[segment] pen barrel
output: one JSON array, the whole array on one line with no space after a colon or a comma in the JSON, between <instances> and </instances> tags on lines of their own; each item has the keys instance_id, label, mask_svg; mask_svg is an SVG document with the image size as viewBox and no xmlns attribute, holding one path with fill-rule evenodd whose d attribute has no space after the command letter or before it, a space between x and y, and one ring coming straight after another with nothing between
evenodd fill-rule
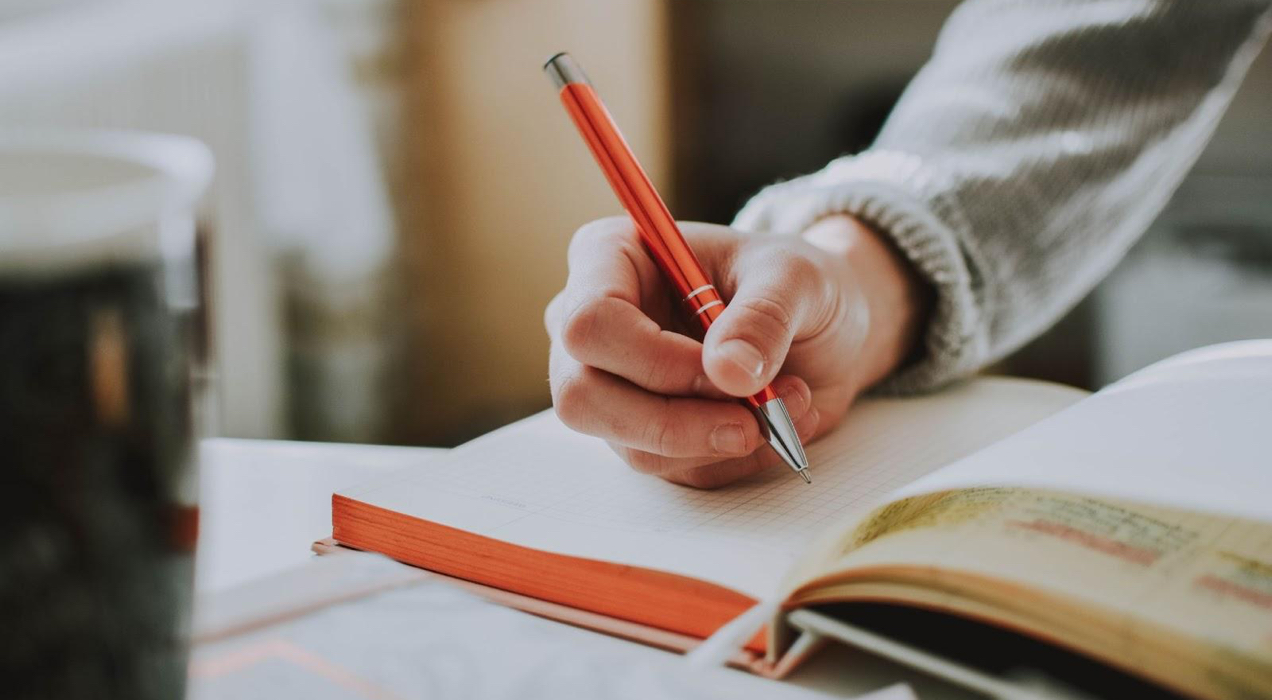
<instances>
[{"instance_id":1,"label":"pen barrel","mask_svg":"<svg viewBox=\"0 0 1272 700\"><path fill-rule=\"evenodd\" d=\"M723 311L725 306L723 300L714 286L707 284L694 289L689 294L681 299L689 316L697 320L702 326L704 333Z\"/></svg>"},{"instance_id":2,"label":"pen barrel","mask_svg":"<svg viewBox=\"0 0 1272 700\"><path fill-rule=\"evenodd\" d=\"M696 290L711 285L694 253L685 240L669 211L593 89L589 84L575 82L564 85L560 91L561 101L584 139L612 188L635 224L644 245L675 291L683 300ZM711 319L699 315L708 325Z\"/></svg>"},{"instance_id":3,"label":"pen barrel","mask_svg":"<svg viewBox=\"0 0 1272 700\"><path fill-rule=\"evenodd\" d=\"M686 311L701 324L704 333L725 309L724 301L705 273L698 259L684 238L674 219L598 96L571 61L558 60L560 55L549 61L550 76L560 89L560 99L621 203L632 219L645 247L686 307ZM758 407L778 397L767 385L762 391L743 400L753 407Z\"/></svg>"}]
</instances>

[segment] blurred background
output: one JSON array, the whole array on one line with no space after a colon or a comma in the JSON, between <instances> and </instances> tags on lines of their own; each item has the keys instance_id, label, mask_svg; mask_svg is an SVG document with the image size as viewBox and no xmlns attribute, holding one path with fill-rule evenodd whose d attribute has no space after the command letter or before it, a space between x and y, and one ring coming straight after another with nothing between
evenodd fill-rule
<instances>
[{"instance_id":1,"label":"blurred background","mask_svg":"<svg viewBox=\"0 0 1272 700\"><path fill-rule=\"evenodd\" d=\"M620 210L539 71L545 57L568 48L586 68L678 217L727 223L745 200L766 183L816 169L835 156L866 148L909 79L927 58L951 0L0 0L0 126L107 126L187 134L208 143L217 158L217 175L199 217L210 353L210 431L227 436L452 445L549 405L542 309L565 280L565 246L579 224ZM1166 355L1210 342L1272 335L1272 57L1262 53L1213 141L1166 211L1118 270L1054 330L995 369L1095 388Z\"/></svg>"}]
</instances>

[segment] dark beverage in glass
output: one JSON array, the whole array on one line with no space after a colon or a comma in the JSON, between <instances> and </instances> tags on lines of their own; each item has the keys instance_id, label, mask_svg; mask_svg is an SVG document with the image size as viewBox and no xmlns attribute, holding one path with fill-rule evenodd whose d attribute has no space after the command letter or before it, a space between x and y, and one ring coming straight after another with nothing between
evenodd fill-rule
<instances>
[{"instance_id":1,"label":"dark beverage in glass","mask_svg":"<svg viewBox=\"0 0 1272 700\"><path fill-rule=\"evenodd\" d=\"M180 698L184 693L197 518L191 386L196 301L192 210L211 173L211 158L198 142L154 135L93 132L43 132L0 135L0 533L0 676L6 698Z\"/></svg>"}]
</instances>

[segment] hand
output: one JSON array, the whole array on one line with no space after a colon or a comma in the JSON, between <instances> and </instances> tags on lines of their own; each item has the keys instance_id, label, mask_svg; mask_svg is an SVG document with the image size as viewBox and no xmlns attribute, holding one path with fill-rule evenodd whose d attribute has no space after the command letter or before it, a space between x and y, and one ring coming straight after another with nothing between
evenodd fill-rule
<instances>
[{"instance_id":1,"label":"hand","mask_svg":"<svg viewBox=\"0 0 1272 700\"><path fill-rule=\"evenodd\" d=\"M700 343L700 328L687 315L641 244L633 224L626 217L603 219L580 228L570 245L568 283L546 308L545 324L551 340L550 383L555 409L562 421L575 430L605 439L633 469L687 485L711 489L780 462L762 437L754 415L735 398L753 395L769 382L782 398L804 442L834 427L858 393L894 371L913 350L930 292L880 236L853 218L838 216L822 220L799 237L749 236L722 226L682 222L682 231L728 306Z\"/></svg>"}]
</instances>

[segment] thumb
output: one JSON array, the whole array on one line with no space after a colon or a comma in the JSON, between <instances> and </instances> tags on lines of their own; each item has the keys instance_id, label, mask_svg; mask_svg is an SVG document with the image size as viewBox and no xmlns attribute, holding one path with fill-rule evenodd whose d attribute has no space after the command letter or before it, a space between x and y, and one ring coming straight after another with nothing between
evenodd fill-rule
<instances>
[{"instance_id":1,"label":"thumb","mask_svg":"<svg viewBox=\"0 0 1272 700\"><path fill-rule=\"evenodd\" d=\"M765 255L735 270L738 287L732 299L704 337L703 364L706 375L718 388L734 396L748 396L757 393L774 379L783 365L794 338L817 322L820 307L825 306L824 273L815 262L792 251L774 255L770 249Z\"/></svg>"}]
</instances>

